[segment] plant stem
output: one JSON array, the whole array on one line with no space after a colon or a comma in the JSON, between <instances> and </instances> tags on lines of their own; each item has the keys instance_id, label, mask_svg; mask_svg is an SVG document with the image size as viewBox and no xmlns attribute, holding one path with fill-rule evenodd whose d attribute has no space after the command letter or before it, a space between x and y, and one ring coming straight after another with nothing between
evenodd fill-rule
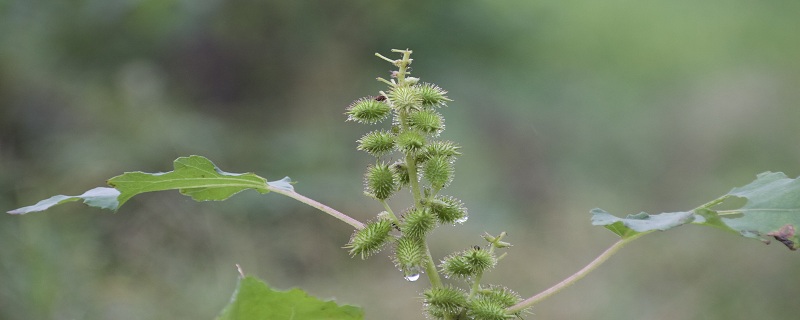
<instances>
[{"instance_id":1,"label":"plant stem","mask_svg":"<svg viewBox=\"0 0 800 320\"><path fill-rule=\"evenodd\" d=\"M384 207L384 208L391 218L393 222L399 226L400 224L399 220L396 216L391 208L388 204L385 199L381 199L380 201Z\"/></svg>"},{"instance_id":2,"label":"plant stem","mask_svg":"<svg viewBox=\"0 0 800 320\"><path fill-rule=\"evenodd\" d=\"M425 267L427 275L431 284L434 288L443 286L440 276L434 262L428 246L426 241L424 241L424 244L426 252L426 265Z\"/></svg>"},{"instance_id":3,"label":"plant stem","mask_svg":"<svg viewBox=\"0 0 800 320\"><path fill-rule=\"evenodd\" d=\"M467 299L471 300L474 296L480 289L480 283L482 276L482 272L476 275L473 282L472 286Z\"/></svg>"},{"instance_id":4,"label":"plant stem","mask_svg":"<svg viewBox=\"0 0 800 320\"><path fill-rule=\"evenodd\" d=\"M521 311L543 300L573 284L594 270L625 245L630 242L650 232L643 232L630 237L629 238L621 239L615 243L582 269L555 285L517 304L506 309L507 314L513 314Z\"/></svg>"},{"instance_id":5,"label":"plant stem","mask_svg":"<svg viewBox=\"0 0 800 320\"><path fill-rule=\"evenodd\" d=\"M289 197L311 206L328 214L350 225L359 230L365 227L363 223L321 203L293 191L271 186L267 186L267 189L272 192L278 193Z\"/></svg>"}]
</instances>

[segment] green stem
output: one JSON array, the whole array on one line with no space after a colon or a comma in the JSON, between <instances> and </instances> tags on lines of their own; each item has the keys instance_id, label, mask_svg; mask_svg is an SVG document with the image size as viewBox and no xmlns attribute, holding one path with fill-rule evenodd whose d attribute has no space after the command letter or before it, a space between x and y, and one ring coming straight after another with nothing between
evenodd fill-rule
<instances>
[{"instance_id":1,"label":"green stem","mask_svg":"<svg viewBox=\"0 0 800 320\"><path fill-rule=\"evenodd\" d=\"M399 61L397 78L399 86L404 86L406 85L405 81L405 77L407 73L407 67L411 62L410 55L412 51L407 49L405 50L393 49L390 51L394 52L403 53L403 58Z\"/></svg>"},{"instance_id":2,"label":"green stem","mask_svg":"<svg viewBox=\"0 0 800 320\"><path fill-rule=\"evenodd\" d=\"M573 284L587 275L607 260L626 244L650 232L643 232L627 238L619 240L615 243L582 269L555 285L517 304L506 309L507 314L513 314L521 311L543 300Z\"/></svg>"},{"instance_id":3,"label":"green stem","mask_svg":"<svg viewBox=\"0 0 800 320\"><path fill-rule=\"evenodd\" d=\"M426 252L426 265L425 267L427 275L431 284L434 288L443 286L440 276L434 262L428 246L426 240L423 240Z\"/></svg>"},{"instance_id":4,"label":"green stem","mask_svg":"<svg viewBox=\"0 0 800 320\"><path fill-rule=\"evenodd\" d=\"M400 224L399 220L396 216L391 208L388 204L385 199L380 200L380 201L384 207L385 211L389 214L392 219L393 222L399 226Z\"/></svg>"},{"instance_id":5,"label":"green stem","mask_svg":"<svg viewBox=\"0 0 800 320\"><path fill-rule=\"evenodd\" d=\"M278 193L289 197L311 206L328 214L350 225L359 230L365 227L363 223L321 203L293 191L275 187L267 186L267 189L272 192Z\"/></svg>"},{"instance_id":6,"label":"green stem","mask_svg":"<svg viewBox=\"0 0 800 320\"><path fill-rule=\"evenodd\" d=\"M469 294L467 300L471 300L474 296L480 289L480 282L482 277L482 273L478 273L475 277Z\"/></svg>"}]
</instances>

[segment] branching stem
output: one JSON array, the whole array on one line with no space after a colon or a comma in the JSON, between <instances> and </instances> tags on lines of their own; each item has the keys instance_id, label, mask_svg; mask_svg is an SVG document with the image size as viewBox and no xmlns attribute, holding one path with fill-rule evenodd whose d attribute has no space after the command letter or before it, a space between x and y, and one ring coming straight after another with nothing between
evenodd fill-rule
<instances>
[{"instance_id":1,"label":"branching stem","mask_svg":"<svg viewBox=\"0 0 800 320\"><path fill-rule=\"evenodd\" d=\"M607 260L626 244L650 232L643 232L630 237L620 240L615 243L582 269L555 285L519 303L506 309L507 314L513 314L521 311L543 300L573 284L587 275Z\"/></svg>"}]
</instances>

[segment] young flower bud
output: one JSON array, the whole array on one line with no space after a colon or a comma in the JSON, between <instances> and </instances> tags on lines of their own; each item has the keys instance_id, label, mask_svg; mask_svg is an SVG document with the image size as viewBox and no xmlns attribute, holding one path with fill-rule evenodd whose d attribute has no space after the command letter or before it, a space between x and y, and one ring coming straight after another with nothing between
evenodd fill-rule
<instances>
[{"instance_id":1,"label":"young flower bud","mask_svg":"<svg viewBox=\"0 0 800 320\"><path fill-rule=\"evenodd\" d=\"M383 120L391 113L391 107L384 101L378 101L372 98L362 98L353 102L347 109L346 113L348 116L348 121L356 121L360 123L373 124Z\"/></svg>"},{"instance_id":2,"label":"young flower bud","mask_svg":"<svg viewBox=\"0 0 800 320\"><path fill-rule=\"evenodd\" d=\"M367 172L365 175L365 182L366 188L365 192L378 199L383 200L388 198L397 190L396 185L396 177L389 167L389 165L382 162L380 162L368 167Z\"/></svg>"},{"instance_id":3,"label":"young flower bud","mask_svg":"<svg viewBox=\"0 0 800 320\"><path fill-rule=\"evenodd\" d=\"M395 243L395 247L394 262L397 267L406 274L413 273L418 273L423 269L422 267L425 257L425 251L423 243L419 238L415 238L403 236L398 239Z\"/></svg>"},{"instance_id":4,"label":"young flower bud","mask_svg":"<svg viewBox=\"0 0 800 320\"><path fill-rule=\"evenodd\" d=\"M353 256L359 255L363 259L371 255L380 251L390 238L390 232L392 228L392 224L391 220L381 219L376 221L367 223L363 229L355 231L345 248L350 249L350 255Z\"/></svg>"},{"instance_id":5,"label":"young flower bud","mask_svg":"<svg viewBox=\"0 0 800 320\"><path fill-rule=\"evenodd\" d=\"M428 83L424 83L416 86L421 97L424 106L445 106L447 101L452 101L444 95L448 92L434 84Z\"/></svg>"},{"instance_id":6,"label":"young flower bud","mask_svg":"<svg viewBox=\"0 0 800 320\"><path fill-rule=\"evenodd\" d=\"M437 218L440 223L443 224L462 223L466 221L468 216L467 209L460 200L452 197L443 197L439 196L426 203L426 204L429 209Z\"/></svg>"},{"instance_id":7,"label":"young flower bud","mask_svg":"<svg viewBox=\"0 0 800 320\"><path fill-rule=\"evenodd\" d=\"M432 316L438 319L448 318L454 318L463 311L463 309L467 304L467 298L466 294L463 290L449 286L439 287L430 288L423 292L423 301L426 306L426 311Z\"/></svg>"},{"instance_id":8,"label":"young flower bud","mask_svg":"<svg viewBox=\"0 0 800 320\"><path fill-rule=\"evenodd\" d=\"M409 113L407 123L413 128L430 135L436 135L444 130L444 120L440 114L432 110L420 110Z\"/></svg>"},{"instance_id":9,"label":"young flower bud","mask_svg":"<svg viewBox=\"0 0 800 320\"><path fill-rule=\"evenodd\" d=\"M418 110L422 105L423 99L416 87L402 86L404 87L395 87L388 93L388 97L392 103L393 107L398 110L410 111L411 110Z\"/></svg>"},{"instance_id":10,"label":"young flower bud","mask_svg":"<svg viewBox=\"0 0 800 320\"><path fill-rule=\"evenodd\" d=\"M379 131L373 131L365 135L357 141L359 143L358 150L366 151L372 155L378 157L393 150L395 144L393 135L387 131L381 130Z\"/></svg>"},{"instance_id":11,"label":"young flower bud","mask_svg":"<svg viewBox=\"0 0 800 320\"><path fill-rule=\"evenodd\" d=\"M416 131L404 131L399 134L396 138L397 145L402 152L409 153L409 152L413 153L418 151L422 149L426 142L425 137L420 133Z\"/></svg>"},{"instance_id":12,"label":"young flower bud","mask_svg":"<svg viewBox=\"0 0 800 320\"><path fill-rule=\"evenodd\" d=\"M403 235L412 238L421 239L436 226L436 217L432 215L428 209L416 209L414 208L405 214L402 224L400 227Z\"/></svg>"},{"instance_id":13,"label":"young flower bud","mask_svg":"<svg viewBox=\"0 0 800 320\"><path fill-rule=\"evenodd\" d=\"M442 189L452 181L454 170L452 163L447 157L441 156L435 156L427 160L423 165L423 175L431 184L434 191Z\"/></svg>"}]
</instances>

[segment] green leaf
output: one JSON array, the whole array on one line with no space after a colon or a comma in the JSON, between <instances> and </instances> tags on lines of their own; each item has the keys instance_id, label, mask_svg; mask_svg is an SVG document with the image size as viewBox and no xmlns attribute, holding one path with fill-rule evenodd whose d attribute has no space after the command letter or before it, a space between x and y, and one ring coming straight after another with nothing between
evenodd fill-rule
<instances>
[{"instance_id":1,"label":"green leaf","mask_svg":"<svg viewBox=\"0 0 800 320\"><path fill-rule=\"evenodd\" d=\"M58 195L42 201L34 205L13 210L8 212L14 214L22 214L30 212L42 211L59 204L76 201L82 199L87 205L107 209L116 210L132 197L141 193L168 190L179 190L182 194L192 197L195 201L224 200L239 192L249 189L253 189L261 193L267 193L271 190L278 189L288 191L293 191L291 180L287 177L278 181L268 182L263 178L252 173L235 174L226 172L221 170L205 157L195 155L174 160L174 171L159 173L129 172L109 179L108 184L115 188L95 188L79 196L70 196Z\"/></svg>"},{"instance_id":2,"label":"green leaf","mask_svg":"<svg viewBox=\"0 0 800 320\"><path fill-rule=\"evenodd\" d=\"M118 198L121 205L135 195L147 192L177 189L183 194L192 197L195 201L224 200L239 192L248 189L254 189L262 193L268 193L266 180L252 173L238 174L228 173L221 170L205 157L199 156L179 157L174 162L174 171L166 173L155 173L133 172L126 173L108 180L108 184L121 192Z\"/></svg>"},{"instance_id":3,"label":"green leaf","mask_svg":"<svg viewBox=\"0 0 800 320\"><path fill-rule=\"evenodd\" d=\"M643 233L659 230L663 231L689 223L714 227L725 230L736 232L745 237L758 239L767 243L774 239L782 243L792 250L800 249L800 239L796 231L800 228L800 180L788 178L784 173L766 172L758 175L756 180L745 186L734 188L725 195L691 211L666 213L651 215L643 212L635 215L629 215L625 218L619 218L601 209L591 210L593 225L603 226L624 239ZM745 204L738 208L730 210L712 210L731 197L739 197L747 200Z\"/></svg>"},{"instance_id":4,"label":"green leaf","mask_svg":"<svg viewBox=\"0 0 800 320\"><path fill-rule=\"evenodd\" d=\"M758 175L756 180L745 186L732 189L725 197L733 196L747 199L746 203L738 209L717 211L711 210L700 211L696 224L706 225L730 229L746 237L758 239L768 243L770 238L774 239L782 243L792 250L800 249L800 240L796 232L800 227L800 180L788 178L784 173L765 172Z\"/></svg>"},{"instance_id":5,"label":"green leaf","mask_svg":"<svg viewBox=\"0 0 800 320\"><path fill-rule=\"evenodd\" d=\"M306 319L333 320L363 319L363 310L357 307L346 305L340 306L332 301L323 301L311 296L299 289L293 289L286 291L277 291L269 288L267 284L252 276L248 276L240 279L231 301L222 311L216 320L251 320L274 319L278 320L289 319L302 320Z\"/></svg>"}]
</instances>

